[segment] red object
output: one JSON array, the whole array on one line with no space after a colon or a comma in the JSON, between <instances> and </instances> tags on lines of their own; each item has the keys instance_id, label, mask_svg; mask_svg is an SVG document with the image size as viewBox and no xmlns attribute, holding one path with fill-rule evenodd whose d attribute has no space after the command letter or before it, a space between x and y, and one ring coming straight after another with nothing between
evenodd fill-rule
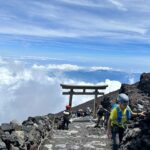
<instances>
[{"instance_id":1,"label":"red object","mask_svg":"<svg viewBox=\"0 0 150 150\"><path fill-rule=\"evenodd\" d=\"M70 109L72 107L70 105L66 105L66 109Z\"/></svg>"}]
</instances>

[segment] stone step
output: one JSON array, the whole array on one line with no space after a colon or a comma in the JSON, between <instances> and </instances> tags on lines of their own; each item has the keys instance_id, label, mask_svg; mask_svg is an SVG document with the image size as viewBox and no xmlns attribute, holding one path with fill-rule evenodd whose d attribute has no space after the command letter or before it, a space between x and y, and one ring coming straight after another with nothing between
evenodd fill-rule
<instances>
[{"instance_id":1,"label":"stone step","mask_svg":"<svg viewBox=\"0 0 150 150\"><path fill-rule=\"evenodd\" d=\"M110 140L107 139L107 136L105 132L106 132L104 128L94 128L95 123L86 121L87 118L80 118L81 122L79 121L80 122L73 121L69 126L69 130L54 130L54 133L51 140L50 138L48 141L43 147L44 150L110 150Z\"/></svg>"}]
</instances>

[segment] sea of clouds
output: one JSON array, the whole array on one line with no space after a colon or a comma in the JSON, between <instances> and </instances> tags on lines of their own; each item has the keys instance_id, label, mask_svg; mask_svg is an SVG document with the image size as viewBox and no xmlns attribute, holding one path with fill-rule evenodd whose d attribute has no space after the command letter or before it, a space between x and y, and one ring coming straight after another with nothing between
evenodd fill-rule
<instances>
[{"instance_id":1,"label":"sea of clouds","mask_svg":"<svg viewBox=\"0 0 150 150\"><path fill-rule=\"evenodd\" d=\"M63 110L65 106L68 102L69 96L62 95L62 90L60 84L64 84L91 85L102 85L107 84L108 86L104 93L108 93L114 91L120 88L121 84L119 81L115 80L105 79L104 81L100 81L96 83L92 82L89 76L89 80L88 82L81 79L77 79L66 76L66 72L86 70L90 71L103 70L108 70L106 71L112 70L112 68L106 67L85 67L77 65L69 64L61 64L39 63L39 61L31 61L28 59L8 59L0 58L0 123L4 122L8 122L15 119L21 122L26 119L30 116L43 115L50 113L55 113ZM73 96L73 106L77 105L86 101L94 98L94 96Z\"/></svg>"}]
</instances>

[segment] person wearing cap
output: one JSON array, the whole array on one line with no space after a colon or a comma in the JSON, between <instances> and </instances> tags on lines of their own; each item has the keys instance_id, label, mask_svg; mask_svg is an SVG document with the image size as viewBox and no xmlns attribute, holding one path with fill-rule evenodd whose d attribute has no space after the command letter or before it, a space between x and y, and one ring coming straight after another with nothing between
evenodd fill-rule
<instances>
[{"instance_id":1,"label":"person wearing cap","mask_svg":"<svg viewBox=\"0 0 150 150\"><path fill-rule=\"evenodd\" d=\"M67 129L68 130L69 125L70 121L68 120L70 120L71 112L71 106L70 105L66 105L66 109L63 113L63 118L62 129Z\"/></svg>"},{"instance_id":2,"label":"person wearing cap","mask_svg":"<svg viewBox=\"0 0 150 150\"><path fill-rule=\"evenodd\" d=\"M140 116L138 115L144 116L144 112L140 113L135 113L131 111L130 107L128 107L129 102L129 98L126 94L122 93L120 94L119 95L117 99L119 102L118 106L114 107L111 112L108 122L107 129L107 134L109 138L110 138L112 134L112 138L113 142L112 149L114 150L118 150L119 146L119 143L121 143L123 136L125 128L125 125L127 121L132 117L130 116Z\"/></svg>"},{"instance_id":3,"label":"person wearing cap","mask_svg":"<svg viewBox=\"0 0 150 150\"><path fill-rule=\"evenodd\" d=\"M86 115L89 116L91 115L92 111L90 107L87 107L86 110Z\"/></svg>"},{"instance_id":4,"label":"person wearing cap","mask_svg":"<svg viewBox=\"0 0 150 150\"><path fill-rule=\"evenodd\" d=\"M104 125L106 117L105 119L105 116L107 115L105 115L108 110L107 110L101 105L99 105L99 107L97 111L98 120L97 121L96 125L94 126L95 128L100 126L99 125L101 122L101 125L105 126Z\"/></svg>"},{"instance_id":5,"label":"person wearing cap","mask_svg":"<svg viewBox=\"0 0 150 150\"><path fill-rule=\"evenodd\" d=\"M111 105L111 110L112 110L118 106L119 105L120 97L119 95L117 99L113 99L110 101ZM129 105L127 105L127 107L131 112L132 113L133 113ZM121 95L122 95L122 94L121 93Z\"/></svg>"}]
</instances>

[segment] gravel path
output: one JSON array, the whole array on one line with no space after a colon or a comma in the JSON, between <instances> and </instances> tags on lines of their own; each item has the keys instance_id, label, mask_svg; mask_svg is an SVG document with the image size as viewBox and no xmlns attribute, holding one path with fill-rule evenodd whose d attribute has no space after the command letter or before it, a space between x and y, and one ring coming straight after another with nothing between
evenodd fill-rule
<instances>
[{"instance_id":1,"label":"gravel path","mask_svg":"<svg viewBox=\"0 0 150 150\"><path fill-rule=\"evenodd\" d=\"M70 124L69 129L70 130L54 130L54 133L51 139L49 139L45 140L41 150L109 150L111 149L110 146L111 141L107 138L106 132L104 128L94 128L95 123L94 123L88 118L77 118L79 119L74 119L74 121Z\"/></svg>"}]
</instances>

